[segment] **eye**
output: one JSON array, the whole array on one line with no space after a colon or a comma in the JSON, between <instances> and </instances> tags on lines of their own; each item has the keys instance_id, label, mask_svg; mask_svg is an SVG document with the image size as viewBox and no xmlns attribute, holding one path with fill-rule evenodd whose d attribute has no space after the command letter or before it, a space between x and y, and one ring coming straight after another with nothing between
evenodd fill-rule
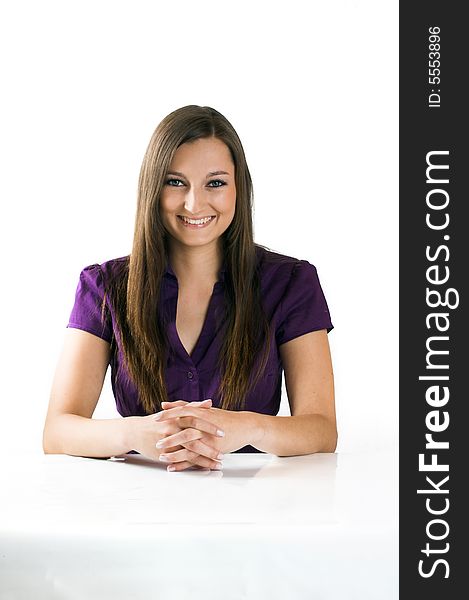
<instances>
[{"instance_id":1,"label":"eye","mask_svg":"<svg viewBox=\"0 0 469 600\"><path fill-rule=\"evenodd\" d=\"M216 180L211 180L209 183L209 184L214 183L218 183L222 185L210 186L211 187L221 187L227 184L226 183L226 182L222 180L218 179Z\"/></svg>"},{"instance_id":2,"label":"eye","mask_svg":"<svg viewBox=\"0 0 469 600\"><path fill-rule=\"evenodd\" d=\"M184 183L179 179L171 178L166 181L166 184L175 187L181 187L178 185L173 186L174 185L170 182L177 182Z\"/></svg>"},{"instance_id":3,"label":"eye","mask_svg":"<svg viewBox=\"0 0 469 600\"><path fill-rule=\"evenodd\" d=\"M175 178L169 178L171 179L167 179L165 183L173 187L180 187L185 185L183 181L179 179ZM208 184L209 187L216 188L226 185L226 182L220 179L216 179L218 180L211 180ZM215 185L210 185L212 184L217 184Z\"/></svg>"}]
</instances>

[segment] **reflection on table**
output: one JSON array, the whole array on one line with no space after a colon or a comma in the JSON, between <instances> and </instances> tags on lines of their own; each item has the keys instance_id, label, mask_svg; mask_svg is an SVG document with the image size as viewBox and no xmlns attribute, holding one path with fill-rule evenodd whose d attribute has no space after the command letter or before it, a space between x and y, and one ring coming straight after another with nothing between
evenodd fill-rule
<instances>
[{"instance_id":1,"label":"reflection on table","mask_svg":"<svg viewBox=\"0 0 469 600\"><path fill-rule=\"evenodd\" d=\"M282 458L267 454L226 454L223 471L200 472L195 470L167 473L166 466L134 453L122 459L100 459L55 455L13 455L4 458L0 469L5 490L1 502L1 525L0 599L7 598L167 599L236 599L240 598L310 600L393 599L398 597L397 456L393 452L376 454L320 454Z\"/></svg>"}]
</instances>

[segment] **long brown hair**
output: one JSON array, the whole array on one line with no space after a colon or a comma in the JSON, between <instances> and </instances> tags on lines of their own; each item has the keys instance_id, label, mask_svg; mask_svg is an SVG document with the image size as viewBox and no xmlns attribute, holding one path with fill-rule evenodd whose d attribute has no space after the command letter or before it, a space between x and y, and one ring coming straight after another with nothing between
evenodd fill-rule
<instances>
[{"instance_id":1,"label":"long brown hair","mask_svg":"<svg viewBox=\"0 0 469 600\"><path fill-rule=\"evenodd\" d=\"M222 114L208 106L188 105L173 111L162 120L152 135L144 157L139 176L137 207L132 251L115 278L107 284L107 295L114 309L127 370L138 391L139 401L148 414L161 410L161 402L168 399L164 378L169 343L161 317L155 314L158 305L161 283L168 256L167 234L162 222L159 210L160 196L170 164L178 147L189 141L213 136L224 142L229 149L235 168L236 202L234 218L222 236L222 244L226 268L225 287L224 339L217 365L222 376L218 391L220 408L239 411L244 408L246 395L255 385L265 369L271 346L271 333L261 300L259 272L257 268L256 247L253 238L252 210L253 198L252 181L241 142L234 128ZM114 341L111 351L118 351ZM253 376L257 356L258 367Z\"/></svg>"}]
</instances>

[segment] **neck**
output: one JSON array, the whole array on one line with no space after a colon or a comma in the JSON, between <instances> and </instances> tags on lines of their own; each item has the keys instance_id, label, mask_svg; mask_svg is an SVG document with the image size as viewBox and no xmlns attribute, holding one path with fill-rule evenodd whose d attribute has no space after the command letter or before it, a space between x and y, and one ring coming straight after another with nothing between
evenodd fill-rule
<instances>
[{"instance_id":1,"label":"neck","mask_svg":"<svg viewBox=\"0 0 469 600\"><path fill-rule=\"evenodd\" d=\"M194 285L198 286L206 284L212 286L218 279L218 275L223 262L223 254L220 245L210 245L198 247L192 247L174 244L170 247L169 254L169 261L180 285Z\"/></svg>"}]
</instances>

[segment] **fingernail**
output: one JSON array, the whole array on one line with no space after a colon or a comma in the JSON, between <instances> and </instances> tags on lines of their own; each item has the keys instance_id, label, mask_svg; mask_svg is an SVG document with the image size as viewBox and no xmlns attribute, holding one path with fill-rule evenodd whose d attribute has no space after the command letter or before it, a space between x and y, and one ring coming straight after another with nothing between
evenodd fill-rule
<instances>
[{"instance_id":1,"label":"fingernail","mask_svg":"<svg viewBox=\"0 0 469 600\"><path fill-rule=\"evenodd\" d=\"M154 445L158 448L159 448L163 447L164 443L161 439L160 441L159 441Z\"/></svg>"},{"instance_id":2,"label":"fingernail","mask_svg":"<svg viewBox=\"0 0 469 600\"><path fill-rule=\"evenodd\" d=\"M221 430L217 430L217 436L222 437L225 435L224 431Z\"/></svg>"},{"instance_id":3,"label":"fingernail","mask_svg":"<svg viewBox=\"0 0 469 600\"><path fill-rule=\"evenodd\" d=\"M221 453L219 453L216 458L219 460L223 459L224 455Z\"/></svg>"},{"instance_id":4,"label":"fingernail","mask_svg":"<svg viewBox=\"0 0 469 600\"><path fill-rule=\"evenodd\" d=\"M221 470L223 467L224 466L220 463L213 467L214 470Z\"/></svg>"},{"instance_id":5,"label":"fingernail","mask_svg":"<svg viewBox=\"0 0 469 600\"><path fill-rule=\"evenodd\" d=\"M176 467L172 465L171 465L167 467L167 471L175 471L176 469Z\"/></svg>"},{"instance_id":6,"label":"fingernail","mask_svg":"<svg viewBox=\"0 0 469 600\"><path fill-rule=\"evenodd\" d=\"M165 455L160 455L159 458L160 461L167 462L169 461L169 458Z\"/></svg>"}]
</instances>

